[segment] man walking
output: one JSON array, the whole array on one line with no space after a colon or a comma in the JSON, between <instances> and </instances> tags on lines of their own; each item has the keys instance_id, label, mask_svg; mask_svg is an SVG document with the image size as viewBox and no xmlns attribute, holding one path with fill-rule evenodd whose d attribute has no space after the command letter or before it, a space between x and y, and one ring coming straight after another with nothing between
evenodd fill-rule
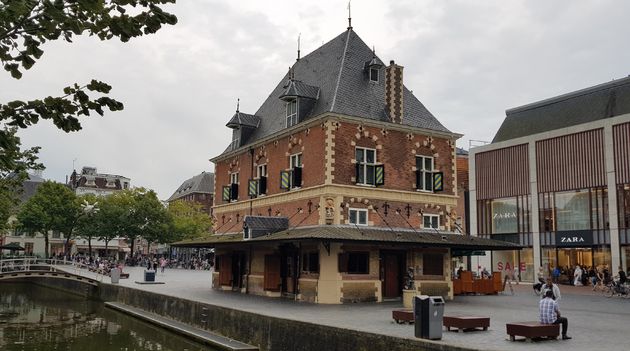
<instances>
[{"instance_id":1,"label":"man walking","mask_svg":"<svg viewBox=\"0 0 630 351\"><path fill-rule=\"evenodd\" d=\"M545 298L542 299L539 304L540 322L542 324L562 324L562 339L565 340L571 339L571 337L567 335L568 323L568 319L565 317L561 317L557 301L553 300L553 291L548 289L545 293Z\"/></svg>"}]
</instances>

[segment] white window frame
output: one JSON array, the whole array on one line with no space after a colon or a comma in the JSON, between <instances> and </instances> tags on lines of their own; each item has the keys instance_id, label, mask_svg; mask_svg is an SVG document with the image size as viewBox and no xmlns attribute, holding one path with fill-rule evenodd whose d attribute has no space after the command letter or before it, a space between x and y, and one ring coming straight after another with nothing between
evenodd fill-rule
<instances>
[{"instance_id":1,"label":"white window frame","mask_svg":"<svg viewBox=\"0 0 630 351\"><path fill-rule=\"evenodd\" d=\"M239 173L237 172L233 172L235 173L230 173L230 184L238 184Z\"/></svg>"},{"instance_id":2,"label":"white window frame","mask_svg":"<svg viewBox=\"0 0 630 351\"><path fill-rule=\"evenodd\" d=\"M349 208L348 213L348 222L355 225L360 226L368 226L369 218L369 213L367 209L351 208ZM365 213L365 223L360 223L360 213ZM352 212L355 212L356 224L351 221L352 216L351 215Z\"/></svg>"},{"instance_id":3,"label":"white window frame","mask_svg":"<svg viewBox=\"0 0 630 351\"><path fill-rule=\"evenodd\" d=\"M267 165L266 163L264 164L257 165L256 170L256 179L260 179L262 177L267 177Z\"/></svg>"},{"instance_id":4,"label":"white window frame","mask_svg":"<svg viewBox=\"0 0 630 351\"><path fill-rule=\"evenodd\" d=\"M380 78L380 70L376 68L370 68L369 71L369 79L371 82L378 83ZM372 71L376 71L376 80L372 79Z\"/></svg>"},{"instance_id":5,"label":"white window frame","mask_svg":"<svg viewBox=\"0 0 630 351\"><path fill-rule=\"evenodd\" d=\"M303 168L302 157L302 153L297 153L289 156L289 169L291 172L291 176L289 180L289 189L296 189L301 187L301 185L298 185L294 187L293 180L292 172L295 167ZM303 173L302 171L302 175L303 177Z\"/></svg>"},{"instance_id":6,"label":"white window frame","mask_svg":"<svg viewBox=\"0 0 630 351\"><path fill-rule=\"evenodd\" d=\"M422 187L417 183L416 186L418 191L429 192L433 192L433 180L431 176L431 188L427 190L426 177L427 173L433 174L435 171L435 158L431 156L416 155L416 168L418 164L418 158L421 158L422 160L421 164L422 168L417 170L422 173L421 179L423 180ZM426 159L431 159L431 169L425 169L425 165Z\"/></svg>"},{"instance_id":7,"label":"white window frame","mask_svg":"<svg viewBox=\"0 0 630 351\"><path fill-rule=\"evenodd\" d=\"M355 160L359 165L360 163L361 171L359 172L363 172L363 182L359 184L359 179L356 179L356 185L372 186L376 186L376 180L375 167L378 165L377 160L377 150L372 148L359 147L355 147ZM368 183L367 181L368 167L372 167L373 176L373 183ZM356 154L358 150L362 150L363 154L363 158L364 162L359 162L356 158ZM374 155L373 162L369 163L367 161L367 151L373 151Z\"/></svg>"},{"instance_id":8,"label":"white window frame","mask_svg":"<svg viewBox=\"0 0 630 351\"><path fill-rule=\"evenodd\" d=\"M425 229L437 229L439 230L441 226L440 219L440 215L434 214L423 214L422 228ZM425 218L430 218L431 226L427 227L425 224ZM433 227L434 219L436 219L437 225L438 226Z\"/></svg>"},{"instance_id":9,"label":"white window frame","mask_svg":"<svg viewBox=\"0 0 630 351\"><path fill-rule=\"evenodd\" d=\"M288 128L297 124L298 122L298 101L297 99L293 99L286 102L285 109L286 113L285 114L285 122L286 128ZM291 107L295 106L295 110L291 112Z\"/></svg>"}]
</instances>

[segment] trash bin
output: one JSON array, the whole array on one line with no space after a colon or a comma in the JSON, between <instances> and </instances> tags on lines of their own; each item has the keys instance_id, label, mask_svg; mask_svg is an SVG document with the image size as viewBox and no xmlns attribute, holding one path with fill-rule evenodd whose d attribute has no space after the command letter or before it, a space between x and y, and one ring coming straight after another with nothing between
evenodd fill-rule
<instances>
[{"instance_id":1,"label":"trash bin","mask_svg":"<svg viewBox=\"0 0 630 351\"><path fill-rule=\"evenodd\" d=\"M145 270L144 273L144 281L147 282L154 282L155 280L155 271L149 270Z\"/></svg>"},{"instance_id":2,"label":"trash bin","mask_svg":"<svg viewBox=\"0 0 630 351\"><path fill-rule=\"evenodd\" d=\"M438 340L442 338L444 303L444 299L440 296L435 296L419 295L414 298L415 337L434 340Z\"/></svg>"},{"instance_id":3,"label":"trash bin","mask_svg":"<svg viewBox=\"0 0 630 351\"><path fill-rule=\"evenodd\" d=\"M119 283L120 275L120 270L117 268L113 268L110 273L111 283L113 284L117 284Z\"/></svg>"}]
</instances>

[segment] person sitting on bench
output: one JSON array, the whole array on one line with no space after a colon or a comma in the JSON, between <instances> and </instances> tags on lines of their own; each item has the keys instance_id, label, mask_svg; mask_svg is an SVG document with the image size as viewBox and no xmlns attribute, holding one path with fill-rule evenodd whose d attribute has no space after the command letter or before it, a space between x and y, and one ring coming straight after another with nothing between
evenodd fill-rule
<instances>
[{"instance_id":1,"label":"person sitting on bench","mask_svg":"<svg viewBox=\"0 0 630 351\"><path fill-rule=\"evenodd\" d=\"M545 293L545 298L542 299L539 304L540 320L541 324L562 324L562 339L565 340L571 339L571 337L567 335L568 323L568 319L565 317L561 317L557 301L553 300L553 291L548 289Z\"/></svg>"}]
</instances>

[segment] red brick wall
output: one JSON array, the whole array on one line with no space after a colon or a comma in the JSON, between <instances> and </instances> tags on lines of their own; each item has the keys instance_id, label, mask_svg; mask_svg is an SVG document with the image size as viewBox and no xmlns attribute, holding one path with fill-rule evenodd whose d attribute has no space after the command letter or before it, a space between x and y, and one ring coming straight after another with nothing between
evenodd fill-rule
<instances>
[{"instance_id":1,"label":"red brick wall","mask_svg":"<svg viewBox=\"0 0 630 351\"><path fill-rule=\"evenodd\" d=\"M289 154L302 153L303 172L302 179L302 187L310 187L323 184L324 180L324 148L325 130L319 126L316 126L296 133L290 136L281 138L254 149L254 155L253 160L255 164L267 164L268 177L267 182L267 196L287 191L280 189L280 171L289 169ZM256 166L252 175L251 168L252 158L246 149L241 154L219 162L215 163L215 193L218 194L215 205L225 204L222 198L222 187L229 184L229 174L233 172L239 172L239 200L248 199L247 192L247 181L256 176Z\"/></svg>"},{"instance_id":2,"label":"red brick wall","mask_svg":"<svg viewBox=\"0 0 630 351\"><path fill-rule=\"evenodd\" d=\"M447 139L407 133L398 131L385 131L379 128L362 126L360 131L357 124L341 122L339 127L335 132L335 145L334 184L354 185L355 165L352 161L355 157L355 147L377 148L377 163L385 164L385 184L382 188L410 191L415 191L415 168L415 155L434 156L435 169L444 172L444 194L454 195L452 183L454 175L453 170L453 154L454 144Z\"/></svg>"},{"instance_id":3,"label":"red brick wall","mask_svg":"<svg viewBox=\"0 0 630 351\"><path fill-rule=\"evenodd\" d=\"M252 215L269 216L281 216L288 217L290 227L314 225L318 224L319 220L319 211L318 207L319 201L319 197L310 199L298 200L290 202L268 206L254 207L252 211ZM214 229L216 233L220 233L237 232L242 231L242 223L244 216L249 215L251 210L248 209L240 211L233 211L222 213L215 218L215 224ZM309 215L309 200L311 207L311 212ZM298 213L298 208L302 209L301 213Z\"/></svg>"},{"instance_id":4,"label":"red brick wall","mask_svg":"<svg viewBox=\"0 0 630 351\"><path fill-rule=\"evenodd\" d=\"M420 229L422 226L422 214L435 214L440 215L440 225L445 227L446 215L446 210L444 206L438 206L431 204L422 204L414 203L410 204L399 202L393 202L369 199L344 198L344 207L340 209L341 213L343 217L342 224L345 224L349 217L348 208L368 209L368 221L373 223L375 227L387 227L388 225L393 228L409 228ZM386 202L389 206L386 213L385 206ZM409 204L409 216L407 216L407 207Z\"/></svg>"}]
</instances>

